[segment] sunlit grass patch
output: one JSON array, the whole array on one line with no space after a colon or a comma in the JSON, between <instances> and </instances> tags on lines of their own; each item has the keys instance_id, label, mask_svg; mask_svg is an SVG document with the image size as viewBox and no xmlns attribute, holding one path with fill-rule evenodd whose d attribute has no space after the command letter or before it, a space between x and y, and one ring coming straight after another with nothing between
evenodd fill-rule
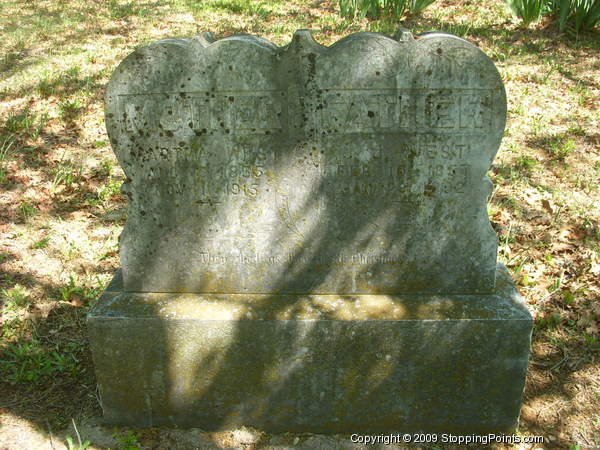
<instances>
[{"instance_id":1,"label":"sunlit grass patch","mask_svg":"<svg viewBox=\"0 0 600 450\"><path fill-rule=\"evenodd\" d=\"M3 289L0 291L4 305L4 307L10 310L17 308L21 308L29 305L30 297L27 289L23 286L19 284L15 284L14 286L8 289Z\"/></svg>"},{"instance_id":2,"label":"sunlit grass patch","mask_svg":"<svg viewBox=\"0 0 600 450\"><path fill-rule=\"evenodd\" d=\"M22 111L11 113L6 119L3 125L0 129L5 143L9 141L11 137L20 136L26 138L37 139L44 127L48 119L48 114L42 114L39 115L27 109L20 110Z\"/></svg>"},{"instance_id":3,"label":"sunlit grass patch","mask_svg":"<svg viewBox=\"0 0 600 450\"><path fill-rule=\"evenodd\" d=\"M26 222L37 214L37 210L36 206L32 202L23 200L25 201L20 202L18 209L20 215L22 219Z\"/></svg>"},{"instance_id":4,"label":"sunlit grass patch","mask_svg":"<svg viewBox=\"0 0 600 450\"><path fill-rule=\"evenodd\" d=\"M108 0L107 5L110 19L123 19L132 16L136 16L143 17L151 13L151 8L157 4L151 4L147 5L143 4L141 5L133 1Z\"/></svg>"},{"instance_id":5,"label":"sunlit grass patch","mask_svg":"<svg viewBox=\"0 0 600 450\"><path fill-rule=\"evenodd\" d=\"M32 249L43 249L47 247L50 239L51 238L47 236L33 243L31 246Z\"/></svg>"},{"instance_id":6,"label":"sunlit grass patch","mask_svg":"<svg viewBox=\"0 0 600 450\"><path fill-rule=\"evenodd\" d=\"M75 163L69 160L61 161L51 171L53 178L51 186L53 191L57 190L60 186L69 187L81 179L84 169L81 161Z\"/></svg>"}]
</instances>

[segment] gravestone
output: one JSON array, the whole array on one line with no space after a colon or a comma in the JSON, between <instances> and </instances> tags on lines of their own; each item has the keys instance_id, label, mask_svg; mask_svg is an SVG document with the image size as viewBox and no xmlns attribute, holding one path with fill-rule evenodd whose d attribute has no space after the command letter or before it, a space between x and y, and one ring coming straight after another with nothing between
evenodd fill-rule
<instances>
[{"instance_id":1,"label":"gravestone","mask_svg":"<svg viewBox=\"0 0 600 450\"><path fill-rule=\"evenodd\" d=\"M288 46L278 47L263 38L244 35L213 41L209 33L195 39L168 39L137 49L117 67L106 93L106 122L111 144L127 177L122 189L129 199L128 218L119 242L122 267L87 319L105 420L113 424L193 426L210 429L244 424L275 431L349 432L377 430L479 432L512 430L517 423L529 351L532 320L506 269L496 262L497 238L488 220L486 203L492 187L486 174L500 145L506 118L506 96L497 68L481 50L460 38L442 33L427 33L414 38L404 31L397 39L374 33L355 33L327 48L315 42L307 30L299 30Z\"/></svg>"}]
</instances>

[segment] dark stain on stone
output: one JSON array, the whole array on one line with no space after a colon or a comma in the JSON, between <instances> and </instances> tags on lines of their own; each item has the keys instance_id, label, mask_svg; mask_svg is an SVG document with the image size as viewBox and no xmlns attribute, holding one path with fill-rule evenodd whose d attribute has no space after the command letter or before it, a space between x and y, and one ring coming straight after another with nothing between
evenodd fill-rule
<instances>
[{"instance_id":1,"label":"dark stain on stone","mask_svg":"<svg viewBox=\"0 0 600 450\"><path fill-rule=\"evenodd\" d=\"M436 188L433 184L429 183L424 188L424 195L430 197L432 197L436 190Z\"/></svg>"},{"instance_id":2,"label":"dark stain on stone","mask_svg":"<svg viewBox=\"0 0 600 450\"><path fill-rule=\"evenodd\" d=\"M316 74L316 54L314 53L309 53L307 56L309 62L308 69L308 81L310 81L315 78Z\"/></svg>"},{"instance_id":3,"label":"dark stain on stone","mask_svg":"<svg viewBox=\"0 0 600 450\"><path fill-rule=\"evenodd\" d=\"M370 118L373 118L375 115L376 114L372 111L368 111L367 114Z\"/></svg>"}]
</instances>

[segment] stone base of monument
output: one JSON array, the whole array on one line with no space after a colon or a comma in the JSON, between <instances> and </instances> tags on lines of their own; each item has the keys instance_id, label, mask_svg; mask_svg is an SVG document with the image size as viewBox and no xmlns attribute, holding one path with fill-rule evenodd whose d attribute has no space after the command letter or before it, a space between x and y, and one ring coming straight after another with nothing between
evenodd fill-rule
<instances>
[{"instance_id":1,"label":"stone base of monument","mask_svg":"<svg viewBox=\"0 0 600 450\"><path fill-rule=\"evenodd\" d=\"M89 331L105 422L118 425L196 427L212 430L245 424L272 432L295 431L330 433L390 431L403 432L415 431L467 433L510 432L517 424L529 353L533 319L504 267L499 265L495 293L488 295L213 295L123 292L119 273L88 316Z\"/></svg>"}]
</instances>

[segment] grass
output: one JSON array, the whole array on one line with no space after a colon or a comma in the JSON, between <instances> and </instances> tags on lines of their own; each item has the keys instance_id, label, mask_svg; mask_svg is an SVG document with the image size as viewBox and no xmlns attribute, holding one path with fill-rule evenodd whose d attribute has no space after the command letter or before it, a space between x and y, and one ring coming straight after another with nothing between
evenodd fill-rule
<instances>
[{"instance_id":1,"label":"grass","mask_svg":"<svg viewBox=\"0 0 600 450\"><path fill-rule=\"evenodd\" d=\"M7 0L0 18L3 34L0 44L0 310L1 325L0 348L3 375L0 379L0 407L43 428L66 426L74 416L78 420L100 414L91 359L85 331L85 315L118 266L118 237L123 225L126 201L119 188L125 177L111 150L103 121L103 95L109 77L120 61L137 46L166 37L193 35L210 30L219 38L242 32L258 34L284 46L297 28L316 28L315 39L327 46L350 32L373 31L394 34L398 24L393 20L344 19L337 14L337 2L292 1L184 0L136 2L119 0L91 3L80 0L26 2ZM600 252L600 89L599 31L570 36L558 33L546 17L525 29L500 0L481 3L462 1L436 2L417 16L408 17L402 24L416 34L433 29L451 32L475 43L494 60L504 78L509 100L508 129L490 175L495 187L488 213L500 239L499 258L509 266L536 318L532 355L520 425L521 433L551 436L559 448L600 446L600 397L597 390L599 346ZM150 431L132 430L138 447L152 440ZM0 437L11 429L3 427Z\"/></svg>"},{"instance_id":2,"label":"grass","mask_svg":"<svg viewBox=\"0 0 600 450\"><path fill-rule=\"evenodd\" d=\"M79 362L77 356L81 351L81 346L74 343L52 350L35 340L7 344L3 351L3 360L0 364L0 371L9 384L26 384L32 386L50 382L54 377L61 376L76 378L80 371Z\"/></svg>"},{"instance_id":3,"label":"grass","mask_svg":"<svg viewBox=\"0 0 600 450\"><path fill-rule=\"evenodd\" d=\"M72 301L74 298L78 301L90 302L96 300L101 293L104 286L99 279L91 280L80 279L75 275L70 275L69 282L65 285L60 287L59 290L60 298L66 302Z\"/></svg>"},{"instance_id":4,"label":"grass","mask_svg":"<svg viewBox=\"0 0 600 450\"><path fill-rule=\"evenodd\" d=\"M75 163L71 161L60 161L55 167L50 170L53 177L51 188L53 191L59 188L60 186L69 187L73 184L81 180L83 174L84 168L81 163Z\"/></svg>"},{"instance_id":5,"label":"grass","mask_svg":"<svg viewBox=\"0 0 600 450\"><path fill-rule=\"evenodd\" d=\"M0 145L0 185L3 185L7 178L7 169L5 165L8 159L10 159L13 153L12 148L15 142L16 141L10 135L4 136Z\"/></svg>"},{"instance_id":6,"label":"grass","mask_svg":"<svg viewBox=\"0 0 600 450\"><path fill-rule=\"evenodd\" d=\"M27 110L24 110L20 112L9 116L5 121L3 133L5 135L20 135L25 136L34 140L38 138L48 119L47 113L39 116Z\"/></svg>"},{"instance_id":7,"label":"grass","mask_svg":"<svg viewBox=\"0 0 600 450\"><path fill-rule=\"evenodd\" d=\"M139 442L138 438L132 430L126 430L128 431L118 432L114 434L115 439L116 438L120 448L128 450L135 450L139 449L140 442Z\"/></svg>"},{"instance_id":8,"label":"grass","mask_svg":"<svg viewBox=\"0 0 600 450\"><path fill-rule=\"evenodd\" d=\"M120 188L122 183L118 180L109 175L107 183L97 188L97 191L96 191L98 199L102 205L106 205L114 198L120 196Z\"/></svg>"},{"instance_id":9,"label":"grass","mask_svg":"<svg viewBox=\"0 0 600 450\"><path fill-rule=\"evenodd\" d=\"M8 310L13 310L28 305L29 301L28 302L29 296L25 288L19 284L15 284L12 288L8 289L3 289L2 294L4 305Z\"/></svg>"},{"instance_id":10,"label":"grass","mask_svg":"<svg viewBox=\"0 0 600 450\"><path fill-rule=\"evenodd\" d=\"M32 203L28 201L21 201L19 205L19 211L20 215L24 221L27 221L36 215L37 211L37 210L36 206Z\"/></svg>"}]
</instances>

